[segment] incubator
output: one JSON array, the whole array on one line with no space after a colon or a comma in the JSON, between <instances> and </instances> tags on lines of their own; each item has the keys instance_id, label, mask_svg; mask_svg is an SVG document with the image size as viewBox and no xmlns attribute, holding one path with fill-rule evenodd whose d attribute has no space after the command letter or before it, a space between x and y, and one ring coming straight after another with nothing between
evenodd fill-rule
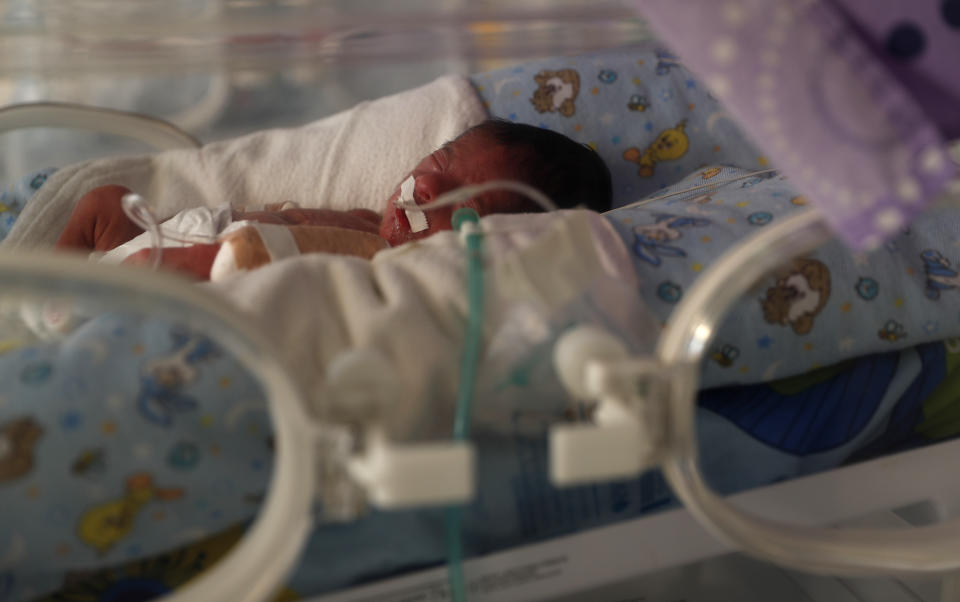
<instances>
[{"instance_id":1,"label":"incubator","mask_svg":"<svg viewBox=\"0 0 960 602\"><path fill-rule=\"evenodd\" d=\"M389 600L956 599L960 552L952 462L960 397L957 293L957 112L941 109L957 82L945 77L941 99L915 82L944 74L936 54L958 45L956 2L931 3L913 22L891 8L889 22L865 17L860 2L472 2L415 0L403 3L209 0L202 2L17 2L0 4L0 181L6 191L0 201L0 600ZM610 212L557 209L556 199L516 177L460 183L425 202L416 161L490 116L561 133L606 161L611 177ZM125 187L121 211L140 230L147 266L107 265L103 258L51 252L81 196L107 184ZM246 224L241 215L264 210L383 210L387 198L416 240L393 248L376 236L313 248L286 224ZM220 248L203 284L160 270L172 246ZM543 211L527 215L480 215L476 199L509 194ZM256 232L256 246L223 238L245 226ZM795 57L807 75L787 78L783 66ZM432 233L452 206L451 232ZM891 30L879 49L874 34Z\"/></svg>"}]
</instances>

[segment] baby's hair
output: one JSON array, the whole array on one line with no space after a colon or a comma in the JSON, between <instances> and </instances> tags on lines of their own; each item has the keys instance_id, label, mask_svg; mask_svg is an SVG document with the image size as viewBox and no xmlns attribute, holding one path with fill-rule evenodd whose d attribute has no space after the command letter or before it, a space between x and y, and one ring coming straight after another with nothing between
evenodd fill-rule
<instances>
[{"instance_id":1,"label":"baby's hair","mask_svg":"<svg viewBox=\"0 0 960 602\"><path fill-rule=\"evenodd\" d=\"M461 136L474 132L482 132L489 135L499 144L513 148L524 148L527 152L521 154L520 167L523 173L528 174L526 183L539 189L550 197L559 208L573 208L579 205L595 211L602 212L609 210L612 204L612 184L609 170L599 155L590 148L556 132L544 128L497 119L489 119L467 130Z\"/></svg>"}]
</instances>

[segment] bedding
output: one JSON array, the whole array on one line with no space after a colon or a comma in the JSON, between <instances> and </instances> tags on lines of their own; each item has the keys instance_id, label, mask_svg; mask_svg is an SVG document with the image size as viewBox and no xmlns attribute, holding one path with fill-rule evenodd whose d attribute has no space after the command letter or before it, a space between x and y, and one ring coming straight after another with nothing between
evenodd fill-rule
<instances>
[{"instance_id":1,"label":"bedding","mask_svg":"<svg viewBox=\"0 0 960 602\"><path fill-rule=\"evenodd\" d=\"M742 131L699 79L688 70L672 52L662 46L646 45L636 49L575 57L549 58L472 76L471 81L492 116L552 129L593 148L604 160L612 173L614 207L633 202L675 183L703 165L725 162L747 169L771 167L769 160Z\"/></svg>"},{"instance_id":2,"label":"bedding","mask_svg":"<svg viewBox=\"0 0 960 602\"><path fill-rule=\"evenodd\" d=\"M0 600L20 600L43 594L71 581L76 572L155 555L248 521L258 508L268 485L272 462L272 430L263 393L251 375L207 337L166 320L112 312L94 317L59 342L40 342L0 355L0 504L6 517L0 520Z\"/></svg>"},{"instance_id":3,"label":"bedding","mask_svg":"<svg viewBox=\"0 0 960 602\"><path fill-rule=\"evenodd\" d=\"M717 332L703 375L703 387L760 382L792 376L857 357L960 335L960 319L955 298L960 294L956 265L960 260L960 210L953 206L933 207L875 252L851 252L836 240L795 261L761 283L754 298L745 298L733 309ZM757 174L724 164L704 167L637 206L618 209L605 214L630 252L637 276L646 284L640 290L647 306L663 324L699 274L709 269L723 251L762 228L808 208L806 198L796 192L792 182L778 173Z\"/></svg>"},{"instance_id":4,"label":"bedding","mask_svg":"<svg viewBox=\"0 0 960 602\"><path fill-rule=\"evenodd\" d=\"M51 174L55 172L55 167L30 173L0 192L0 241L6 238L26 204L46 181Z\"/></svg>"},{"instance_id":5,"label":"bedding","mask_svg":"<svg viewBox=\"0 0 960 602\"><path fill-rule=\"evenodd\" d=\"M35 466L27 478L0 483L0 496L17 508L18 522L3 529L6 542L23 533L32 553L57 555L48 572L22 573L15 564L0 572L10 585L8 600L19 599L26 586L41 594L45 585L62 584L64 595L121 588L172 588L208 566L243 534L243 525L256 512L269 464L269 423L258 404L237 403L238 393L255 402L257 389L230 359L210 349L194 351L199 378L186 384L168 415L157 401L140 401L151 389L141 381L149 365L182 351L184 342L170 339L171 323L146 319L133 329L131 316L100 316L69 335L60 346L35 347L0 356L4 380L32 390L30 395L5 396L4 414L34 430ZM913 445L957 434L960 392L960 345L952 340L856 359L791 379L704 391L700 396L697 420L706 476L720 491L731 492L827 468L883 449ZM547 482L546 430L551 423L564 419L564 407L517 407L507 422L477 429L480 495L466 515L466 553L480 554L671 508L676 503L658 472L622 482L558 490ZM443 514L435 509L399 512L374 512L353 524L318 527L286 592L313 594L443 561ZM134 496L137 490L154 494L133 514L130 531L92 539L79 528L91 511ZM96 361L96 341L117 338L116 359ZM105 398L92 383L114 380L119 372L127 383ZM52 539L35 541L33 531L39 524ZM188 546L169 548L182 538L199 539ZM231 414L245 411L230 429ZM76 562L86 553L94 562Z\"/></svg>"}]
</instances>

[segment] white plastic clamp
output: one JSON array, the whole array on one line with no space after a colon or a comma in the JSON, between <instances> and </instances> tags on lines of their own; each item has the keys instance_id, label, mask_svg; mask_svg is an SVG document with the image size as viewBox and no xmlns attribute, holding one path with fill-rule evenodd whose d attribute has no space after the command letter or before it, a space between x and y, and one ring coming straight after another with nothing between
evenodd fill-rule
<instances>
[{"instance_id":1,"label":"white plastic clamp","mask_svg":"<svg viewBox=\"0 0 960 602\"><path fill-rule=\"evenodd\" d=\"M383 427L385 410L398 394L396 373L389 361L377 351L360 349L346 352L332 362L328 370L328 396L331 406L324 417L336 423L352 426L357 436L352 441L358 448L342 455L339 461L351 479L364 490L369 501L381 509L395 509L415 506L463 503L473 498L475 486L474 450L469 442L452 442L409 444L396 444L388 440Z\"/></svg>"},{"instance_id":2,"label":"white plastic clamp","mask_svg":"<svg viewBox=\"0 0 960 602\"><path fill-rule=\"evenodd\" d=\"M652 383L662 382L662 368L656 361L628 359L627 350L619 340L600 328L585 325L574 329L562 336L553 350L555 366L562 383L575 398L599 400L591 423L553 425L550 432L550 479L556 486L563 486L633 477L655 464L660 457L664 439L664 391L647 391Z\"/></svg>"},{"instance_id":3,"label":"white plastic clamp","mask_svg":"<svg viewBox=\"0 0 960 602\"><path fill-rule=\"evenodd\" d=\"M380 508L391 509L417 506L458 504L470 501L475 493L474 449L471 444L464 442L451 442L411 445L393 445L378 431L368 432L364 453L351 458L347 466L350 474L367 492L372 503Z\"/></svg>"},{"instance_id":4,"label":"white plastic clamp","mask_svg":"<svg viewBox=\"0 0 960 602\"><path fill-rule=\"evenodd\" d=\"M482 228L479 223L469 221L465 221L458 231L460 241L462 245L466 246L467 239L469 236L482 233Z\"/></svg>"}]
</instances>

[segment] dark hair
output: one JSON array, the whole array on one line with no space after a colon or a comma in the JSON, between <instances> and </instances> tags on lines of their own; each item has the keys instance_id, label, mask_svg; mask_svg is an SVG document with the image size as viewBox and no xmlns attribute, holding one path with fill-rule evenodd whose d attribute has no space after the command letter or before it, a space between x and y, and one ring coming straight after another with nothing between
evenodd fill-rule
<instances>
[{"instance_id":1,"label":"dark hair","mask_svg":"<svg viewBox=\"0 0 960 602\"><path fill-rule=\"evenodd\" d=\"M489 135L499 144L511 147L521 147L529 152L522 153L520 168L527 175L526 182L540 190L550 197L559 208L572 208L580 206L599 212L610 210L612 203L612 185L609 169L597 153L585 145L576 142L564 135L544 128L497 119L490 119L471 128L463 134L479 131Z\"/></svg>"}]
</instances>

